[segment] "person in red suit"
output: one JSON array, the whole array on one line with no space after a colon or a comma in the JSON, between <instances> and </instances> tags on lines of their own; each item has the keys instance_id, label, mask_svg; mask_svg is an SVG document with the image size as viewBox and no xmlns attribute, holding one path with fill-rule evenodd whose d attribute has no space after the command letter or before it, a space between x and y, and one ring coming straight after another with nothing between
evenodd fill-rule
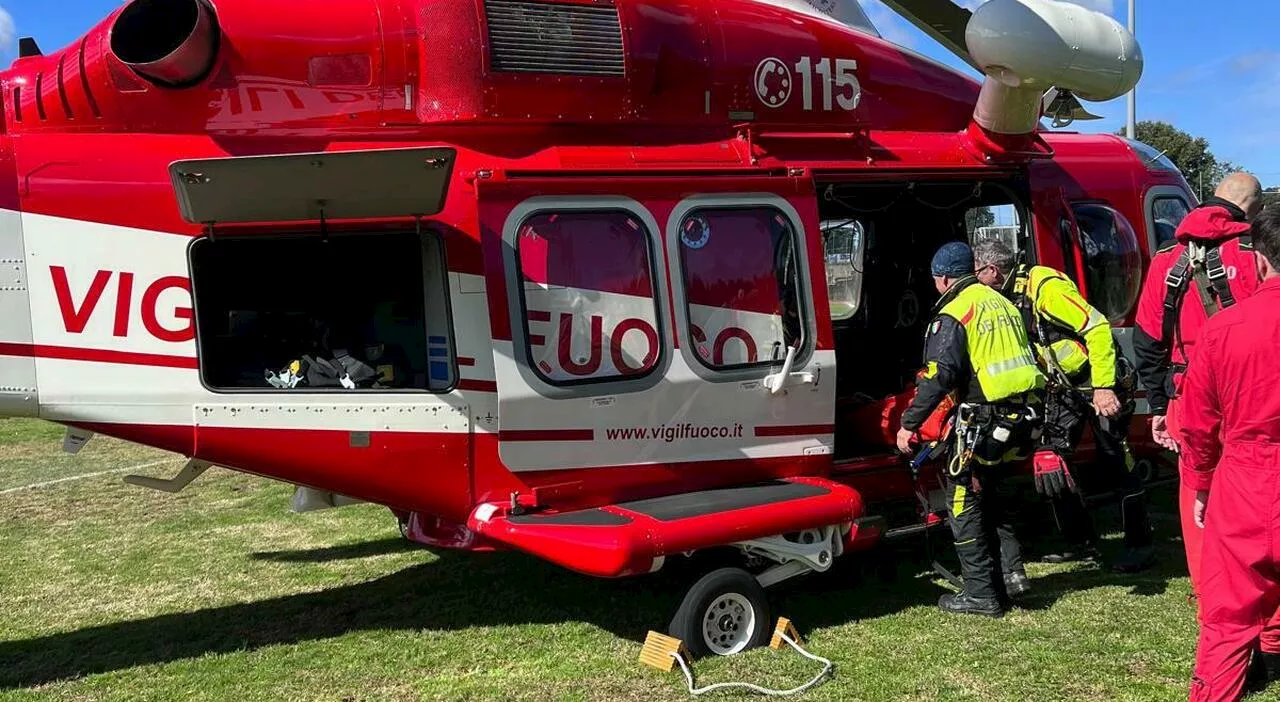
<instances>
[{"instance_id":1,"label":"person in red suit","mask_svg":"<svg viewBox=\"0 0 1280 702\"><path fill-rule=\"evenodd\" d=\"M1258 254L1256 266L1261 282L1252 296L1213 316L1200 330L1196 351L1189 363L1179 403L1182 484L1194 492L1193 518L1197 529L1203 529L1200 593L1201 628L1190 698L1194 702L1237 700L1243 696L1251 652L1270 625L1280 603L1280 391L1280 253L1280 207L1264 211L1253 225L1253 241Z\"/></svg>"},{"instance_id":2,"label":"person in red suit","mask_svg":"<svg viewBox=\"0 0 1280 702\"><path fill-rule=\"evenodd\" d=\"M1189 357L1194 351L1200 330L1211 315L1250 296L1258 286L1254 251L1249 239L1250 223L1261 207L1261 188L1257 178L1240 172L1225 179L1212 197L1190 213L1177 228L1176 236L1154 255L1145 279L1138 307L1134 340L1136 369L1148 394L1153 440L1171 451L1178 451L1177 439L1178 411L1181 404L1178 391ZM1194 600L1200 592L1200 530L1193 525L1191 505L1195 492L1184 485L1179 499L1182 529Z\"/></svg>"}]
</instances>

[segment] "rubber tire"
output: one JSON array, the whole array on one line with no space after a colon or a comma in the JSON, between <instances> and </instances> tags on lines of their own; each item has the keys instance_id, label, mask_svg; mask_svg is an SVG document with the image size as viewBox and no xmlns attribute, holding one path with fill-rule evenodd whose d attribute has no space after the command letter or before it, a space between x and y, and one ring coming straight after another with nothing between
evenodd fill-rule
<instances>
[{"instance_id":1,"label":"rubber tire","mask_svg":"<svg viewBox=\"0 0 1280 702\"><path fill-rule=\"evenodd\" d=\"M391 510L397 520L398 530L402 538L409 541L409 527L410 513L397 510Z\"/></svg>"},{"instance_id":2,"label":"rubber tire","mask_svg":"<svg viewBox=\"0 0 1280 702\"><path fill-rule=\"evenodd\" d=\"M1159 473L1159 467L1156 462L1149 459L1140 459L1135 462L1134 470L1139 471L1144 485L1152 482L1156 480Z\"/></svg>"},{"instance_id":3,"label":"rubber tire","mask_svg":"<svg viewBox=\"0 0 1280 702\"><path fill-rule=\"evenodd\" d=\"M701 578L688 590L669 627L669 634L684 642L694 658L700 658L714 654L703 639L702 620L706 610L716 598L729 593L735 593L744 596L754 609L756 628L752 638L741 653L767 644L771 637L774 623L772 619L767 595L756 579L748 572L739 568L720 568L709 573Z\"/></svg>"}]
</instances>

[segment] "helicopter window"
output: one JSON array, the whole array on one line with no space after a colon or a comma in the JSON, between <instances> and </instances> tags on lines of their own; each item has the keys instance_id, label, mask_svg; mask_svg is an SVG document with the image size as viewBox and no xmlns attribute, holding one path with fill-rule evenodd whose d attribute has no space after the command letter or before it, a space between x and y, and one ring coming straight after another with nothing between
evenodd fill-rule
<instances>
[{"instance_id":1,"label":"helicopter window","mask_svg":"<svg viewBox=\"0 0 1280 702\"><path fill-rule=\"evenodd\" d=\"M190 254L201 375L207 387L220 391L338 392L449 391L456 377L449 319L444 255L438 238L428 233L334 233L324 239L314 236L260 236L196 240Z\"/></svg>"},{"instance_id":2,"label":"helicopter window","mask_svg":"<svg viewBox=\"0 0 1280 702\"><path fill-rule=\"evenodd\" d=\"M1016 256L1020 254L1020 241L1022 229L1018 209L1013 205L1004 205L975 207L965 211L965 226L970 243L975 244L983 240L995 238L1009 246Z\"/></svg>"},{"instance_id":3,"label":"helicopter window","mask_svg":"<svg viewBox=\"0 0 1280 702\"><path fill-rule=\"evenodd\" d=\"M853 317L860 305L861 297L865 243L865 227L859 220L842 220L838 221L823 221L822 226L822 237L824 249L826 276L831 319L839 321Z\"/></svg>"},{"instance_id":4,"label":"helicopter window","mask_svg":"<svg viewBox=\"0 0 1280 702\"><path fill-rule=\"evenodd\" d=\"M1059 220L1058 235L1059 245L1063 253L1063 271L1078 288L1081 284L1075 252L1075 242L1074 228L1070 220L1064 216Z\"/></svg>"},{"instance_id":5,"label":"helicopter window","mask_svg":"<svg viewBox=\"0 0 1280 702\"><path fill-rule=\"evenodd\" d=\"M795 232L786 215L771 207L695 208L681 220L679 249L691 337L696 355L706 365L719 371L768 363L784 357L788 347L802 344L802 332Z\"/></svg>"},{"instance_id":6,"label":"helicopter window","mask_svg":"<svg viewBox=\"0 0 1280 702\"><path fill-rule=\"evenodd\" d=\"M626 211L573 210L557 212L545 211L533 214L520 224L517 241L530 365L547 382L561 385L647 375L659 364L662 347L655 292L650 233L637 217Z\"/></svg>"},{"instance_id":7,"label":"helicopter window","mask_svg":"<svg viewBox=\"0 0 1280 702\"><path fill-rule=\"evenodd\" d=\"M1126 218L1113 208L1100 204L1077 204L1072 207L1079 226L1084 257L1089 301L1114 323L1123 321L1132 309L1140 293L1142 278L1142 261L1135 232Z\"/></svg>"},{"instance_id":8,"label":"helicopter window","mask_svg":"<svg viewBox=\"0 0 1280 702\"><path fill-rule=\"evenodd\" d=\"M1155 243L1157 248L1174 238L1177 228L1190 211L1189 207L1183 197L1156 197L1152 202L1152 219L1154 223L1154 229Z\"/></svg>"}]
</instances>

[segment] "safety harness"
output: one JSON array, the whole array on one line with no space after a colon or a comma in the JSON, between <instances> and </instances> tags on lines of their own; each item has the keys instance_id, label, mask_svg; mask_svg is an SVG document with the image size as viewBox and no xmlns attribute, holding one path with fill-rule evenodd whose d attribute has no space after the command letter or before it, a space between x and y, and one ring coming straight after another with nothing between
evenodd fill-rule
<instances>
[{"instance_id":1,"label":"safety harness","mask_svg":"<svg viewBox=\"0 0 1280 702\"><path fill-rule=\"evenodd\" d=\"M1189 283L1194 283L1206 315L1209 319L1218 312L1235 304L1235 300L1230 288L1228 274L1221 257L1221 241L1206 243L1199 240L1191 240L1186 243L1166 278L1166 294L1163 306L1162 343L1171 347L1178 332L1181 303ZM1242 249L1247 250L1252 248L1251 236L1243 235L1238 238Z\"/></svg>"},{"instance_id":2,"label":"safety harness","mask_svg":"<svg viewBox=\"0 0 1280 702\"><path fill-rule=\"evenodd\" d=\"M1035 310L1035 302L1044 286L1054 279L1050 278L1043 279L1033 293L1029 288L1030 282L1027 267L1022 264L1010 278L1013 294L1018 296L1018 306L1032 320L1031 331L1036 341L1044 350L1043 356L1046 364L1045 372L1047 380L1046 393L1061 400L1078 413L1084 414L1091 411L1092 406L1084 390L1075 383L1059 362L1052 348L1053 339L1047 322ZM1134 404L1135 376L1132 366L1125 355L1117 349L1115 354L1116 360L1115 389L1120 397L1126 412L1132 412ZM1099 421L1104 428L1110 420L1100 416Z\"/></svg>"},{"instance_id":3,"label":"safety harness","mask_svg":"<svg viewBox=\"0 0 1280 702\"><path fill-rule=\"evenodd\" d=\"M1047 378L1046 394L1065 393L1076 394L1076 389L1069 376L1061 366L1053 350L1053 342L1047 322L1036 312L1035 302L1044 286L1055 279L1049 278L1042 279L1034 291L1030 289L1030 276L1027 264L1021 264L1007 280L1004 291L1006 295L1014 300L1016 305L1029 325L1028 330L1034 341L1043 351L1042 355L1047 367L1043 369Z\"/></svg>"}]
</instances>

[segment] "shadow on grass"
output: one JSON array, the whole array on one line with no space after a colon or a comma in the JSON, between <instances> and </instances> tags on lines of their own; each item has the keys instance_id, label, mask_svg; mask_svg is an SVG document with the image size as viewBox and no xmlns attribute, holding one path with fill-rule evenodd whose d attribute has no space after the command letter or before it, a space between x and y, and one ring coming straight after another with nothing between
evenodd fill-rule
<instances>
[{"instance_id":1,"label":"shadow on grass","mask_svg":"<svg viewBox=\"0 0 1280 702\"><path fill-rule=\"evenodd\" d=\"M414 545L399 537L392 537L387 539L306 550L291 550L254 553L250 555L251 559L280 562L319 563L362 558L410 551L416 549Z\"/></svg>"},{"instance_id":2,"label":"shadow on grass","mask_svg":"<svg viewBox=\"0 0 1280 702\"><path fill-rule=\"evenodd\" d=\"M610 582L581 576L517 553L467 554L442 551L435 560L370 581L254 602L111 624L25 640L0 642L0 688L37 686L64 679L202 656L338 637L350 632L379 630L444 631L527 623L590 622L624 639L640 642L649 629L663 630L695 574L677 564L657 574ZM933 606L944 590L928 571L919 540L889 545L867 554L840 559L831 571L786 583L771 597L776 612L803 623L806 628L820 628L895 614L913 606ZM1170 580L1184 574L1179 540L1161 540L1157 566L1137 575L1118 575L1101 568L1081 568L1032 579L1033 592L1018 605L1035 610L1048 608L1067 592L1117 585L1131 588L1130 595L1156 595L1165 591ZM366 557L414 548L396 538L338 547L253 554L255 559L302 563ZM949 543L935 543L935 549L951 558Z\"/></svg>"},{"instance_id":3,"label":"shadow on grass","mask_svg":"<svg viewBox=\"0 0 1280 702\"><path fill-rule=\"evenodd\" d=\"M777 612L813 628L844 625L849 622L893 615L913 607L934 607L940 596L953 590L940 584L940 579L927 567L920 544L899 544L861 557L838 562L829 573L782 585L771 598ZM1151 597L1165 594L1172 580L1186 575L1180 540L1169 540L1157 544L1158 559L1152 567L1140 573L1122 574L1113 572L1102 564L1078 564L1071 569L1031 578L1032 592L1014 602L1017 608L1034 611L1046 610L1070 593L1105 587L1125 588L1124 596ZM956 573L954 558L948 541L935 546L944 565ZM1104 557L1111 550L1104 547Z\"/></svg>"}]
</instances>

